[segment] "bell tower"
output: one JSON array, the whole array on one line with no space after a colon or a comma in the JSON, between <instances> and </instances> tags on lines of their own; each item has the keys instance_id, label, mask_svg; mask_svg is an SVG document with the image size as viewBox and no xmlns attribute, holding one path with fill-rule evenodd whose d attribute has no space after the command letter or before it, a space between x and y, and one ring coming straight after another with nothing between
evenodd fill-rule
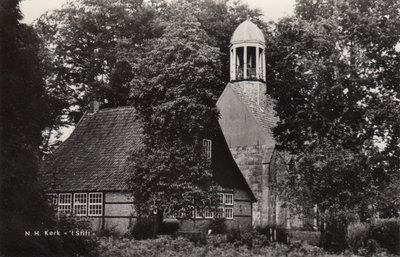
<instances>
[{"instance_id":1,"label":"bell tower","mask_svg":"<svg viewBox=\"0 0 400 257\"><path fill-rule=\"evenodd\" d=\"M266 48L264 34L251 20L245 20L236 29L231 37L230 46L230 81L221 95L217 103L220 114L219 122L220 126L233 158L257 199L257 203L253 204L252 212L253 226L274 226L285 222L285 213L279 210L280 206L277 202L277 196L273 182L280 166L280 156L275 148L276 144L272 130L278 121L274 108L274 100L267 94L266 73Z\"/></svg>"},{"instance_id":2,"label":"bell tower","mask_svg":"<svg viewBox=\"0 0 400 257\"><path fill-rule=\"evenodd\" d=\"M262 32L254 23L249 20L246 20L239 25L234 32L231 38L230 53L230 80L231 82L247 80L265 82L265 39Z\"/></svg>"}]
</instances>

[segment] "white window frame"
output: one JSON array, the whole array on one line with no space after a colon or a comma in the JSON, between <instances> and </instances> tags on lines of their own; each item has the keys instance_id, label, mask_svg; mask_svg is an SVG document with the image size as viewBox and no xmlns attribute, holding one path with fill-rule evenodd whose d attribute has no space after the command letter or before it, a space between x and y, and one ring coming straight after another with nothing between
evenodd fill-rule
<instances>
[{"instance_id":1,"label":"white window frame","mask_svg":"<svg viewBox=\"0 0 400 257\"><path fill-rule=\"evenodd\" d=\"M58 207L57 209L59 213L71 213L72 211L72 194L70 193L60 193L58 196ZM65 199L69 199L69 201L65 201ZM62 199L64 200L62 203Z\"/></svg>"},{"instance_id":2,"label":"white window frame","mask_svg":"<svg viewBox=\"0 0 400 257\"><path fill-rule=\"evenodd\" d=\"M204 217L207 219L211 219L215 216L212 214L214 214L212 209L208 207L206 207L204 213Z\"/></svg>"},{"instance_id":3,"label":"white window frame","mask_svg":"<svg viewBox=\"0 0 400 257\"><path fill-rule=\"evenodd\" d=\"M92 192L88 194L88 216L102 216L103 214L103 201L104 201L102 192ZM97 200L100 199L100 201L98 202L92 202L93 200ZM93 198L91 197L93 196L100 196L100 198L97 197ZM91 210L91 207L95 207L95 208ZM97 213L98 210L100 210L100 213ZM99 208L96 208L97 207Z\"/></svg>"},{"instance_id":4,"label":"white window frame","mask_svg":"<svg viewBox=\"0 0 400 257\"><path fill-rule=\"evenodd\" d=\"M225 205L233 206L234 202L233 194L231 193L225 193L224 196L224 201ZM228 202L229 197L231 199L232 200Z\"/></svg>"},{"instance_id":5,"label":"white window frame","mask_svg":"<svg viewBox=\"0 0 400 257\"><path fill-rule=\"evenodd\" d=\"M73 204L74 214L77 216L87 216L88 210L88 197L87 193L74 193L74 197Z\"/></svg>"},{"instance_id":6,"label":"white window frame","mask_svg":"<svg viewBox=\"0 0 400 257\"><path fill-rule=\"evenodd\" d=\"M225 207L224 210L224 215L226 219L233 219L234 215L233 217L233 208L231 207ZM230 210L230 215L227 215L229 212L226 211Z\"/></svg>"},{"instance_id":7,"label":"white window frame","mask_svg":"<svg viewBox=\"0 0 400 257\"><path fill-rule=\"evenodd\" d=\"M207 159L211 159L212 153L212 140L208 139L203 139L203 153L206 157Z\"/></svg>"}]
</instances>

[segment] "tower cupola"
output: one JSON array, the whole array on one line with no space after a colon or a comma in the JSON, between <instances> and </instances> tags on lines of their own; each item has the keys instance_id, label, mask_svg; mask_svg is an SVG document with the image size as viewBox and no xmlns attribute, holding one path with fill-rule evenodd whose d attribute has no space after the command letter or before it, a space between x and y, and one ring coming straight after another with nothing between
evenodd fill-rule
<instances>
[{"instance_id":1,"label":"tower cupola","mask_svg":"<svg viewBox=\"0 0 400 257\"><path fill-rule=\"evenodd\" d=\"M230 54L230 81L252 80L255 81L265 81L265 39L262 32L254 23L249 20L244 20L236 29L231 37Z\"/></svg>"}]
</instances>

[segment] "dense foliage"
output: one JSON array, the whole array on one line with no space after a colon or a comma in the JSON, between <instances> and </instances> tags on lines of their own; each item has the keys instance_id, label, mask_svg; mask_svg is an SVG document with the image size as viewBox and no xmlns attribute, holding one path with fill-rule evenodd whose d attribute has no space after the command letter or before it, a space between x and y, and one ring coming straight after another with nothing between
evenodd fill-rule
<instances>
[{"instance_id":1,"label":"dense foliage","mask_svg":"<svg viewBox=\"0 0 400 257\"><path fill-rule=\"evenodd\" d=\"M275 136L282 148L295 156L282 187L287 199L291 201L294 207L306 208L318 205L322 221L329 222L328 227L343 233L350 216L365 220L379 211L386 216L395 216L400 202L393 200L399 195L400 145L400 103L399 99L400 79L398 72L400 68L400 53L398 48L400 40L400 18L398 1L376 1L362 0L340 1L324 1L298 0L295 17L285 18L276 24L274 40L270 40L269 57L269 84L277 101L276 110L281 119L274 131Z\"/></svg>"},{"instance_id":2,"label":"dense foliage","mask_svg":"<svg viewBox=\"0 0 400 257\"><path fill-rule=\"evenodd\" d=\"M68 218L56 219L53 208L49 206L38 179L39 162L41 157L40 146L42 142L42 131L47 127L51 126L55 119L59 116L64 105L63 100L54 95L46 88L44 78L45 71L39 51L40 47L40 41L32 27L20 23L21 15L19 9L19 1L0 1L0 93L1 97L0 118L1 173L0 178L0 255L5 256L53 256L86 254L95 247L95 242L84 238L69 236L45 236L44 231L70 231L74 229L88 229L88 225ZM40 232L40 236L34 236L35 232Z\"/></svg>"},{"instance_id":3,"label":"dense foliage","mask_svg":"<svg viewBox=\"0 0 400 257\"><path fill-rule=\"evenodd\" d=\"M0 240L2 254L13 254L36 247L24 237L24 231L32 229L40 229L51 222L51 212L41 192L37 178L39 155L39 146L41 142L41 131L51 123L53 112L49 111L56 100L48 95L45 90L41 67L38 55L38 49L39 41L32 28L19 23L21 16L19 8L19 1L9 1L0 2L0 85L1 105L0 110L1 162L0 193L1 197L0 204Z\"/></svg>"},{"instance_id":4,"label":"dense foliage","mask_svg":"<svg viewBox=\"0 0 400 257\"><path fill-rule=\"evenodd\" d=\"M400 239L400 219L393 219L378 219L368 223L356 222L350 224L347 228L346 240L349 248L356 254L360 254L369 255L378 251L383 248L390 253L395 254L400 254L400 247L399 243Z\"/></svg>"},{"instance_id":5,"label":"dense foliage","mask_svg":"<svg viewBox=\"0 0 400 257\"><path fill-rule=\"evenodd\" d=\"M294 257L307 256L331 256L333 257L356 256L352 253L348 252L341 254L335 254L324 252L321 248L307 245L306 244L300 245L301 244L291 246L274 243L266 244L262 236L252 235L253 244L250 248L245 244L238 242L235 246L235 242L229 243L224 236L218 235L208 236L205 245L196 245L188 239L183 237L172 238L166 236L156 239L139 241L126 238L119 239L117 238L100 238L98 251L100 254L99 256L186 256L208 256L212 257L225 256L269 256L273 257L284 256ZM378 254L370 254L367 256L395 256L384 253Z\"/></svg>"},{"instance_id":6,"label":"dense foliage","mask_svg":"<svg viewBox=\"0 0 400 257\"><path fill-rule=\"evenodd\" d=\"M216 100L216 91L218 87L220 68L218 49L207 44L209 40L207 35L201 28L195 17L188 10L191 5L171 5L175 15L169 17L168 23L164 23L163 33L161 37L147 42L140 62L137 67L138 75L132 82L133 103L143 125L144 143L143 148L132 154L132 178L129 183L132 189L136 205L140 209L144 204L147 208L163 210L170 209L177 210L197 204L201 206L212 196L213 176L209 166L209 162L202 153L202 140L211 136L217 122L218 114L215 104Z\"/></svg>"}]
</instances>

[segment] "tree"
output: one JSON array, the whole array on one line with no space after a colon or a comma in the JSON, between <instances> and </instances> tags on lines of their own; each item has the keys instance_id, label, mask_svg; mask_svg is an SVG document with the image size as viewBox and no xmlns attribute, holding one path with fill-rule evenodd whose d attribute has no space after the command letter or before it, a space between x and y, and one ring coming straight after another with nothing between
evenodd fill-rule
<instances>
[{"instance_id":1,"label":"tree","mask_svg":"<svg viewBox=\"0 0 400 257\"><path fill-rule=\"evenodd\" d=\"M267 43L270 45L268 75L269 84L277 101L276 110L281 120L274 131L277 140L282 148L296 155L295 161L288 170L287 179L283 184L283 190L296 206L301 206L306 202L312 206L317 205L325 221L337 224L340 217L345 223L349 221L348 215L352 213L363 221L380 209L383 189L394 181L398 181L399 173L399 119L400 111L398 98L400 79L398 72L400 65L400 55L396 47L400 40L399 1L370 1L362 0L340 1L320 1L298 0L296 10L296 16L285 19L276 24L275 37Z\"/></svg>"},{"instance_id":2,"label":"tree","mask_svg":"<svg viewBox=\"0 0 400 257\"><path fill-rule=\"evenodd\" d=\"M218 117L218 112L215 105L217 98L216 92L220 86L220 71L219 50L208 44L209 38L196 19L190 12L192 6L188 4L180 5L172 3L169 7L174 16L169 16L167 21L162 21L163 27L163 35L159 38L145 42L143 54L135 67L136 78L132 81L134 105L143 125L143 147L132 155L131 177L129 184L133 194L135 205L140 213L148 214L149 209L157 209L161 215L164 210L180 210L184 208L189 211L196 205L200 206L211 205L214 189L213 175L210 167L210 163L202 153L202 140L213 135L215 131Z\"/></svg>"},{"instance_id":3,"label":"tree","mask_svg":"<svg viewBox=\"0 0 400 257\"><path fill-rule=\"evenodd\" d=\"M49 154L61 141L61 128L75 124L87 108L89 101L94 99L100 101L103 107L113 107L130 105L132 101L129 82L134 78L133 68L134 60L138 60L145 40L159 38L161 34L160 20L166 21L174 15L165 0L145 2L140 0L125 0L116 2L109 0L94 1L90 0L80 0L71 2L59 10L47 13L36 21L35 27L43 43L41 55L46 65L46 88L54 95L68 103L64 108L63 112L44 133L46 137L43 143L43 151ZM251 17L257 22L262 25L260 12L240 3L218 2L207 0L191 1L193 14L200 23L201 28L205 30L209 37L207 43L220 49L220 58L222 62L220 80L227 83L229 77L228 52L230 37L237 25L247 17ZM224 84L221 84L216 93L222 92ZM180 4L185 4L183 0Z\"/></svg>"},{"instance_id":4,"label":"tree","mask_svg":"<svg viewBox=\"0 0 400 257\"><path fill-rule=\"evenodd\" d=\"M151 38L157 34L156 28L153 29L153 22L156 10L139 0L126 0L117 2L109 0L96 1L90 0L82 0L69 3L61 9L44 14L36 21L35 28L43 43L41 53L48 63L46 73L46 89L69 103L64 107L64 111L46 132L47 138L44 144L46 146L51 136L57 133L61 127L75 124L87 109L89 101L94 100L100 101L103 107L110 107L125 106L129 104L129 82L133 77L132 68L125 58L118 53L127 48L131 55L136 53L137 49L142 44L144 39Z\"/></svg>"},{"instance_id":5,"label":"tree","mask_svg":"<svg viewBox=\"0 0 400 257\"><path fill-rule=\"evenodd\" d=\"M1 149L0 208L1 212L0 221L0 245L2 254L8 255L35 254L38 247L34 245L33 240L29 240L24 236L24 232L30 230L39 230L52 224L52 212L41 190L37 176L39 160L39 146L42 140L41 131L50 124L54 116L58 115L56 107L50 111L59 100L47 94L44 88L43 73L38 56L39 40L31 27L18 23L22 17L19 8L19 1L10 0L0 2L0 76L1 94L0 123Z\"/></svg>"}]
</instances>

